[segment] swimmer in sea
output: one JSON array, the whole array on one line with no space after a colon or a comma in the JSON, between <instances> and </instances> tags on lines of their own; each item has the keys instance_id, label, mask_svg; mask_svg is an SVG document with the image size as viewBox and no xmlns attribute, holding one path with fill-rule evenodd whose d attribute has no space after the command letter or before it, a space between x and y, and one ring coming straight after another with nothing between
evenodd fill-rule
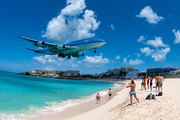
<instances>
[{"instance_id":1,"label":"swimmer in sea","mask_svg":"<svg viewBox=\"0 0 180 120\"><path fill-rule=\"evenodd\" d=\"M131 80L131 83L130 83L125 87L128 88L130 87L131 89L129 95L130 93L130 100L132 106L132 98L133 94L134 96L138 102L139 103L140 103L136 95L135 89L136 85L134 82L134 80Z\"/></svg>"},{"instance_id":2,"label":"swimmer in sea","mask_svg":"<svg viewBox=\"0 0 180 120\"><path fill-rule=\"evenodd\" d=\"M97 102L98 105L98 100L101 104L100 97L99 93L98 92L96 96Z\"/></svg>"}]
</instances>

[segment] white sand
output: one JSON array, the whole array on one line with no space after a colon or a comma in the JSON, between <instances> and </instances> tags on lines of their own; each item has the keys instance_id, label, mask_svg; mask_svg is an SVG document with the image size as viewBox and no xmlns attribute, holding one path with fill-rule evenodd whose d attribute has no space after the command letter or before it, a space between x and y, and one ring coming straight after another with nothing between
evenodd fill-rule
<instances>
[{"instance_id":1,"label":"white sand","mask_svg":"<svg viewBox=\"0 0 180 120\"><path fill-rule=\"evenodd\" d=\"M138 104L134 97L133 98L133 105L128 105L130 104L129 95L129 88L126 88L118 92L116 96L111 100L107 103L92 110L87 112L83 112L79 114L79 115L69 119L70 120L180 120L180 79L167 79L163 84L163 96L158 96L157 95L156 100L145 100L146 96L150 93L150 90L142 91L140 89L140 81L135 81L136 85L136 89L137 97L139 98L140 102ZM46 117L40 118L38 117L34 119L48 120L50 119L53 120L64 120L62 119L61 118L60 113L56 113L58 114L53 114L53 117L50 117L50 115L45 115ZM68 113L67 111L65 115L69 116L73 113ZM155 94L154 88L152 94Z\"/></svg>"}]
</instances>

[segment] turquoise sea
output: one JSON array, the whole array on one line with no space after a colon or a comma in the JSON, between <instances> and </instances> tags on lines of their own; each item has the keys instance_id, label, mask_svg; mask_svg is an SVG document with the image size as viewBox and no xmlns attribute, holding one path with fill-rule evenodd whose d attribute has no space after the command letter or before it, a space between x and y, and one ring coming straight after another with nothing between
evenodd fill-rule
<instances>
[{"instance_id":1,"label":"turquoise sea","mask_svg":"<svg viewBox=\"0 0 180 120\"><path fill-rule=\"evenodd\" d=\"M67 107L77 104L81 102L89 100L95 97L94 94L98 93L99 91L101 95L105 94L104 90L108 90L108 88L113 87L114 87L114 83L108 82L91 81L83 80L72 80L62 79L46 78L29 76L21 75L14 73L0 71L0 119L26 118L33 116L52 113L62 111Z\"/></svg>"}]
</instances>

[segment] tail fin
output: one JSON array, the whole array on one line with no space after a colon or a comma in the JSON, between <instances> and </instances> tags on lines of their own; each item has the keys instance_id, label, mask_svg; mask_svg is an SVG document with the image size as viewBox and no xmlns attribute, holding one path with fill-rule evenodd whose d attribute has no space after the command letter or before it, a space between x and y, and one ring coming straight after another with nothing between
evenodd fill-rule
<instances>
[{"instance_id":1,"label":"tail fin","mask_svg":"<svg viewBox=\"0 0 180 120\"><path fill-rule=\"evenodd\" d=\"M26 49L33 51L38 52L38 50L27 48Z\"/></svg>"}]
</instances>

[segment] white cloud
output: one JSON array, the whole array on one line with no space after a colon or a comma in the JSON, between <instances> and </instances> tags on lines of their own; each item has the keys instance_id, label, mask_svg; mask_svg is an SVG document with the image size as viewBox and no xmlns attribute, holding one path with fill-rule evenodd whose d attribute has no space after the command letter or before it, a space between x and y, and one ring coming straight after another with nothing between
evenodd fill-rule
<instances>
[{"instance_id":1,"label":"white cloud","mask_svg":"<svg viewBox=\"0 0 180 120\"><path fill-rule=\"evenodd\" d=\"M85 66L86 67L100 67L105 66L103 65L109 63L109 59L105 58L102 57L103 54L99 55L101 56L88 56L86 55L84 60L82 61L86 63L84 64Z\"/></svg>"},{"instance_id":2,"label":"white cloud","mask_svg":"<svg viewBox=\"0 0 180 120\"><path fill-rule=\"evenodd\" d=\"M144 63L144 61L142 61L138 58L134 60L130 60L129 63L131 65L138 65Z\"/></svg>"},{"instance_id":3,"label":"white cloud","mask_svg":"<svg viewBox=\"0 0 180 120\"><path fill-rule=\"evenodd\" d=\"M123 63L127 64L127 59L126 56L123 60Z\"/></svg>"},{"instance_id":4,"label":"white cloud","mask_svg":"<svg viewBox=\"0 0 180 120\"><path fill-rule=\"evenodd\" d=\"M79 39L91 37L95 35L94 32L99 26L100 23L101 22L96 20L96 16L92 10L85 10L86 7L85 2L84 0L67 0L67 6L63 9L61 10L60 14L56 17L55 17L50 21L49 22L47 26L46 31L42 36L43 37L47 37L47 38L59 43L61 43L61 44L73 41L77 39Z\"/></svg>"},{"instance_id":5,"label":"white cloud","mask_svg":"<svg viewBox=\"0 0 180 120\"><path fill-rule=\"evenodd\" d=\"M42 56L44 55L40 56L33 57L33 59L39 63L44 64L53 64L51 66L55 64L55 65L60 66L66 66L77 67L82 64L81 61L77 61L77 59L73 57L72 56L70 60L65 60L65 58L58 58L57 55L48 55Z\"/></svg>"},{"instance_id":6,"label":"white cloud","mask_svg":"<svg viewBox=\"0 0 180 120\"><path fill-rule=\"evenodd\" d=\"M131 55L128 55L129 58Z\"/></svg>"},{"instance_id":7,"label":"white cloud","mask_svg":"<svg viewBox=\"0 0 180 120\"><path fill-rule=\"evenodd\" d=\"M69 60L65 62L70 65L72 66L70 67L79 67L77 66L81 65L81 61L75 61L78 59L73 57Z\"/></svg>"},{"instance_id":8,"label":"white cloud","mask_svg":"<svg viewBox=\"0 0 180 120\"><path fill-rule=\"evenodd\" d=\"M155 37L155 40L148 40L146 44L149 45L150 45L156 48L161 47L168 47L168 45L165 45L163 42L161 37Z\"/></svg>"},{"instance_id":9,"label":"white cloud","mask_svg":"<svg viewBox=\"0 0 180 120\"><path fill-rule=\"evenodd\" d=\"M144 36L140 36L140 38L136 41L140 42L145 40L145 37Z\"/></svg>"},{"instance_id":10,"label":"white cloud","mask_svg":"<svg viewBox=\"0 0 180 120\"><path fill-rule=\"evenodd\" d=\"M137 57L141 57L141 56L138 52L137 55L136 53Z\"/></svg>"},{"instance_id":11,"label":"white cloud","mask_svg":"<svg viewBox=\"0 0 180 120\"><path fill-rule=\"evenodd\" d=\"M167 54L170 50L170 48L169 47L164 49L158 50L157 51L153 53L151 57L154 58L154 61L161 61L162 62L166 60L166 56Z\"/></svg>"},{"instance_id":12,"label":"white cloud","mask_svg":"<svg viewBox=\"0 0 180 120\"><path fill-rule=\"evenodd\" d=\"M34 60L38 62L43 64L52 63L56 63L56 62L55 58L58 56L54 55L46 55L44 56L43 55L39 56L33 57Z\"/></svg>"},{"instance_id":13,"label":"white cloud","mask_svg":"<svg viewBox=\"0 0 180 120\"><path fill-rule=\"evenodd\" d=\"M163 19L165 18L162 17L157 15L157 13L153 12L153 11L150 6L147 6L143 9L142 9L139 15L135 15L137 16L135 17L146 18L146 22L147 21L151 24L156 24Z\"/></svg>"},{"instance_id":14,"label":"white cloud","mask_svg":"<svg viewBox=\"0 0 180 120\"><path fill-rule=\"evenodd\" d=\"M146 57L147 56L151 55L154 51L152 48L152 50L148 47L143 47L145 48L141 48L140 50L143 54L144 52Z\"/></svg>"},{"instance_id":15,"label":"white cloud","mask_svg":"<svg viewBox=\"0 0 180 120\"><path fill-rule=\"evenodd\" d=\"M180 33L178 29L177 33L175 29L173 30L172 30L175 35L175 38L174 43L180 43Z\"/></svg>"},{"instance_id":16,"label":"white cloud","mask_svg":"<svg viewBox=\"0 0 180 120\"><path fill-rule=\"evenodd\" d=\"M47 71L51 70L54 70L54 67L52 65L47 67L43 70L49 70Z\"/></svg>"},{"instance_id":17,"label":"white cloud","mask_svg":"<svg viewBox=\"0 0 180 120\"><path fill-rule=\"evenodd\" d=\"M115 59L118 60L120 59L120 56L118 55L117 54Z\"/></svg>"},{"instance_id":18,"label":"white cloud","mask_svg":"<svg viewBox=\"0 0 180 120\"><path fill-rule=\"evenodd\" d=\"M111 27L113 31L114 29L114 27L111 23Z\"/></svg>"}]
</instances>

